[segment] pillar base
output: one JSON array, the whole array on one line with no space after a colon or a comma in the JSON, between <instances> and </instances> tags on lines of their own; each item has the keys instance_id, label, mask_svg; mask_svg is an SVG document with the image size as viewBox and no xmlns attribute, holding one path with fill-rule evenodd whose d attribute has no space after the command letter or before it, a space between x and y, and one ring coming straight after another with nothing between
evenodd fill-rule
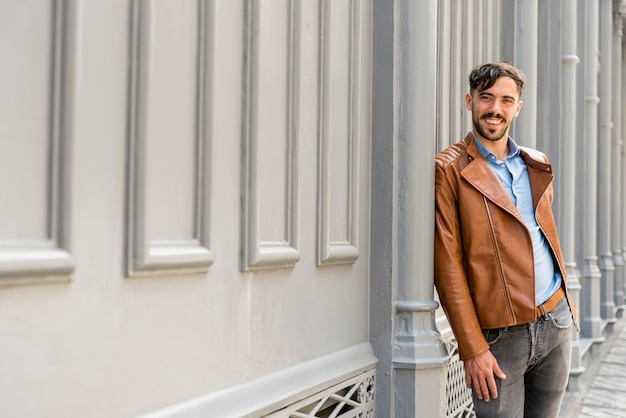
<instances>
[{"instance_id":1,"label":"pillar base","mask_svg":"<svg viewBox=\"0 0 626 418\"><path fill-rule=\"evenodd\" d=\"M397 301L396 307L397 316L393 360L394 368L411 369L420 369L439 368L444 366L450 361L450 355L435 324L435 311L438 307L438 303L434 301L423 302Z\"/></svg>"},{"instance_id":2,"label":"pillar base","mask_svg":"<svg viewBox=\"0 0 626 418\"><path fill-rule=\"evenodd\" d=\"M397 301L396 306L396 326L393 357L394 415L400 417L445 416L447 405L446 391L447 371L445 366L449 363L451 357L445 344L435 324L435 311L439 304L434 301L417 302L413 301Z\"/></svg>"}]
</instances>

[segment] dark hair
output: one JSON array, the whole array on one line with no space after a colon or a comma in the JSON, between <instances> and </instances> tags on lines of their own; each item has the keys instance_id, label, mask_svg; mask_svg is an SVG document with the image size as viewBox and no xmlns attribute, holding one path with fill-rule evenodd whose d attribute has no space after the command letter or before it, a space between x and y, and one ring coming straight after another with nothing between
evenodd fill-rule
<instances>
[{"instance_id":1,"label":"dark hair","mask_svg":"<svg viewBox=\"0 0 626 418\"><path fill-rule=\"evenodd\" d=\"M525 75L518 69L508 62L488 62L475 67L471 72L469 76L469 85L471 95L475 91L483 91L493 86L498 78L505 76L509 77L514 80L517 85L520 97L525 86L526 80Z\"/></svg>"}]
</instances>

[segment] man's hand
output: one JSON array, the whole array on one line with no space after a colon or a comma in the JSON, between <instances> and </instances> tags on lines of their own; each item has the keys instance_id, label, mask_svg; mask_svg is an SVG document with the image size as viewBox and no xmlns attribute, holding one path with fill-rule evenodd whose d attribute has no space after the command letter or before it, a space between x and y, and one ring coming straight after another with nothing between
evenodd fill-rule
<instances>
[{"instance_id":1,"label":"man's hand","mask_svg":"<svg viewBox=\"0 0 626 418\"><path fill-rule=\"evenodd\" d=\"M467 386L474 389L478 398L488 403L491 398L495 399L498 395L496 383L494 376L503 380L507 378L500 368L495 358L489 350L484 352L464 361L464 364Z\"/></svg>"}]
</instances>

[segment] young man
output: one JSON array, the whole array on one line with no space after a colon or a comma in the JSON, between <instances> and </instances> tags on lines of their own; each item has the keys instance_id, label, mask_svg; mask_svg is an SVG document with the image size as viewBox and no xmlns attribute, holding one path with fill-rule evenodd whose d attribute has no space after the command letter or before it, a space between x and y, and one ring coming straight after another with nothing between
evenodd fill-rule
<instances>
[{"instance_id":1,"label":"young man","mask_svg":"<svg viewBox=\"0 0 626 418\"><path fill-rule=\"evenodd\" d=\"M564 262L551 207L553 192L553 169L542 152L518 146L508 134L510 125L522 108L521 94L525 84L525 76L508 62L481 64L470 73L466 107L472 113L473 129L464 140L436 155L436 201L435 282L440 299L459 344L460 357L464 362L467 384L473 391L475 411L478 417L557 417L568 379L571 353L571 329L576 313L568 294Z\"/></svg>"}]
</instances>

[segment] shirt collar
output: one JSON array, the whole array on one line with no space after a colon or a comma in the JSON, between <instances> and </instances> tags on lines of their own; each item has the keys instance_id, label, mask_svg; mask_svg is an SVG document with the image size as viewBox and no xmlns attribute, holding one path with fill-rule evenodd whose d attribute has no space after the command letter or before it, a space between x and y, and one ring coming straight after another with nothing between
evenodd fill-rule
<instances>
[{"instance_id":1,"label":"shirt collar","mask_svg":"<svg viewBox=\"0 0 626 418\"><path fill-rule=\"evenodd\" d=\"M472 129L472 133L477 150L489 161L490 160L489 156L493 155L497 160L497 156L490 151L483 145L481 141L477 139ZM508 140L509 154L506 159L511 158L518 156L520 153L519 147L509 135Z\"/></svg>"}]
</instances>

